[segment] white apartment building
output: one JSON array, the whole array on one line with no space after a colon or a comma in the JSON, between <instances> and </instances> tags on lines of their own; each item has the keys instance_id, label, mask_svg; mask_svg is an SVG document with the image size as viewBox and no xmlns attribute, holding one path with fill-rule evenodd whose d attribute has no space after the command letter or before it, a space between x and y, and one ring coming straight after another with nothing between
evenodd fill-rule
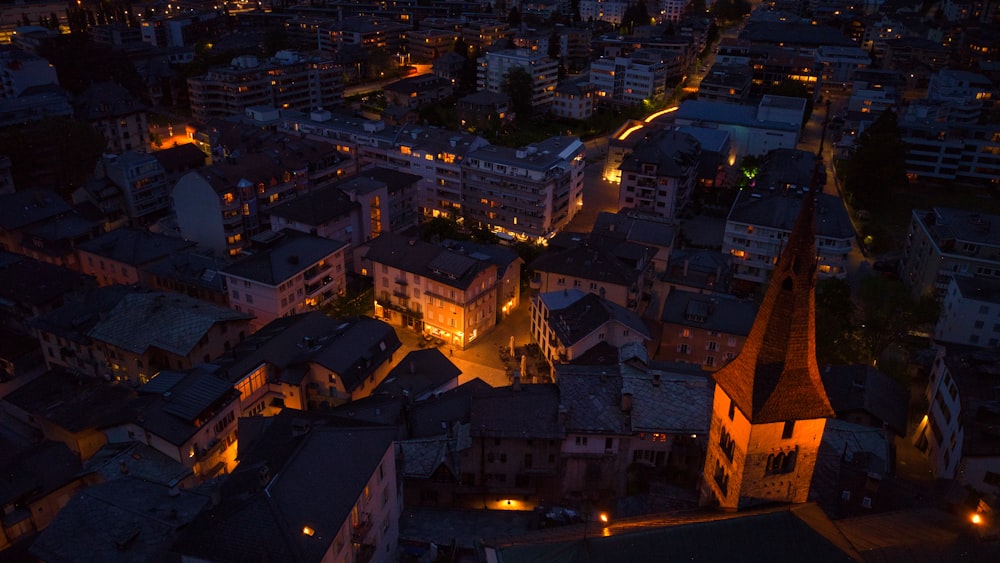
<instances>
[{"instance_id":1,"label":"white apartment building","mask_svg":"<svg viewBox=\"0 0 1000 563\"><path fill-rule=\"evenodd\" d=\"M791 231L805 195L800 189L778 187L772 192L767 186L763 191L741 190L727 218L722 251L733 256L734 278L765 284L769 278L781 250ZM819 277L846 278L849 254L856 236L843 202L839 197L827 194L816 194L816 245Z\"/></svg>"},{"instance_id":2,"label":"white apartment building","mask_svg":"<svg viewBox=\"0 0 1000 563\"><path fill-rule=\"evenodd\" d=\"M558 79L558 61L550 59L547 54L523 49L510 49L506 50L489 52L478 60L477 85L479 90L502 92L505 75L514 67L521 67L531 76L533 85L532 105L538 111L544 111L552 104Z\"/></svg>"},{"instance_id":3,"label":"white apartment building","mask_svg":"<svg viewBox=\"0 0 1000 563\"><path fill-rule=\"evenodd\" d=\"M956 276L951 278L945 293L941 314L934 332L934 337L936 341L980 347L997 348L1000 344L1000 280L990 280Z\"/></svg>"},{"instance_id":4,"label":"white apartment building","mask_svg":"<svg viewBox=\"0 0 1000 563\"><path fill-rule=\"evenodd\" d=\"M928 410L914 433L914 444L927 456L934 477L940 479L955 479L960 484L985 494L1000 494L1000 452L994 445L997 414L994 400L997 368L1000 363L1000 355L996 351L970 350L965 347L941 347L930 371L930 376L925 395L929 405Z\"/></svg>"},{"instance_id":5,"label":"white apartment building","mask_svg":"<svg viewBox=\"0 0 1000 563\"><path fill-rule=\"evenodd\" d=\"M680 131L668 130L650 135L628 155L624 159L621 165L621 188L619 194L619 208L632 208L668 219L674 218L677 212L689 199L697 179L701 153L701 144L691 135Z\"/></svg>"},{"instance_id":6,"label":"white apartment building","mask_svg":"<svg viewBox=\"0 0 1000 563\"><path fill-rule=\"evenodd\" d=\"M621 24L623 17L630 4L629 0L580 0L578 9L580 14L581 21L585 22L594 21L605 21L614 25Z\"/></svg>"},{"instance_id":7,"label":"white apartment building","mask_svg":"<svg viewBox=\"0 0 1000 563\"><path fill-rule=\"evenodd\" d=\"M577 137L558 136L518 149L490 145L469 153L462 165L464 213L466 220L517 239L541 241L551 234L563 228L576 214L582 206L582 199L585 147Z\"/></svg>"},{"instance_id":8,"label":"white apartment building","mask_svg":"<svg viewBox=\"0 0 1000 563\"><path fill-rule=\"evenodd\" d=\"M165 171L157 158L149 154L128 151L120 155L103 155L103 166L105 175L120 191L123 197L126 213L130 219L139 219L167 211L170 205L169 188Z\"/></svg>"},{"instance_id":9,"label":"white apartment building","mask_svg":"<svg viewBox=\"0 0 1000 563\"><path fill-rule=\"evenodd\" d=\"M913 210L900 264L900 278L915 296L932 293L939 297L943 297L952 276L964 276L995 280L1000 279L1000 216L940 207L929 210Z\"/></svg>"},{"instance_id":10,"label":"white apartment building","mask_svg":"<svg viewBox=\"0 0 1000 563\"><path fill-rule=\"evenodd\" d=\"M591 63L590 79L596 90L597 101L606 103L628 105L661 98L666 94L666 81L668 77L668 63L661 55L660 51L640 49L627 57L603 57Z\"/></svg>"},{"instance_id":11,"label":"white apartment building","mask_svg":"<svg viewBox=\"0 0 1000 563\"><path fill-rule=\"evenodd\" d=\"M346 275L344 255L348 243L317 237L286 229L280 233L268 232L254 238L259 245L251 249L248 254L222 270L230 295L230 304L236 311L255 315L250 327L255 330L278 318L315 309L339 296L346 288Z\"/></svg>"},{"instance_id":12,"label":"white apartment building","mask_svg":"<svg viewBox=\"0 0 1000 563\"><path fill-rule=\"evenodd\" d=\"M659 19L664 22L680 22L687 6L691 0L660 0L659 4L660 10ZM711 6L711 1L705 5Z\"/></svg>"}]
</instances>

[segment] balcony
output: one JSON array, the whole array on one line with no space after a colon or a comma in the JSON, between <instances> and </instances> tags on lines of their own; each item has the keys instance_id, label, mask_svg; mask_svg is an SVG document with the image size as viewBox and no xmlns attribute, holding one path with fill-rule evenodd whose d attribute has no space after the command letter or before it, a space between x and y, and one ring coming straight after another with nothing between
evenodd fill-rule
<instances>
[{"instance_id":1,"label":"balcony","mask_svg":"<svg viewBox=\"0 0 1000 563\"><path fill-rule=\"evenodd\" d=\"M314 283L310 284L309 283L305 284L305 289L307 296L312 296L325 286L332 282L332 276L327 276Z\"/></svg>"},{"instance_id":2,"label":"balcony","mask_svg":"<svg viewBox=\"0 0 1000 563\"><path fill-rule=\"evenodd\" d=\"M358 544L363 544L366 537L371 530L372 524L368 513L362 513L358 521L352 525L352 542Z\"/></svg>"},{"instance_id":3,"label":"balcony","mask_svg":"<svg viewBox=\"0 0 1000 563\"><path fill-rule=\"evenodd\" d=\"M313 279L317 277L321 274L331 269L332 265L328 263L320 263L308 269L304 272L304 279L308 281Z\"/></svg>"}]
</instances>

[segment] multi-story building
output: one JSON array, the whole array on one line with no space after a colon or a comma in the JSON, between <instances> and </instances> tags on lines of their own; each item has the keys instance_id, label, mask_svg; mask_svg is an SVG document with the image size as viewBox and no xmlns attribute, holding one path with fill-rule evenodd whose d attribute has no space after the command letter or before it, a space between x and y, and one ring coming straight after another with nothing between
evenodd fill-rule
<instances>
[{"instance_id":1,"label":"multi-story building","mask_svg":"<svg viewBox=\"0 0 1000 563\"><path fill-rule=\"evenodd\" d=\"M318 237L292 230L266 232L253 238L255 245L243 252L248 254L222 270L229 292L230 305L236 310L254 316L251 326L255 330L278 318L316 309L342 294L346 288L346 268L343 260L347 242Z\"/></svg>"},{"instance_id":2,"label":"multi-story building","mask_svg":"<svg viewBox=\"0 0 1000 563\"><path fill-rule=\"evenodd\" d=\"M496 92L503 92L504 79L511 69L517 67L522 69L531 77L533 89L531 104L538 111L547 110L554 100L554 91L558 82L558 61L550 59L546 54L523 49L509 49L488 52L478 60L477 83L478 89Z\"/></svg>"},{"instance_id":3,"label":"multi-story building","mask_svg":"<svg viewBox=\"0 0 1000 563\"><path fill-rule=\"evenodd\" d=\"M217 358L232 349L249 333L249 316L226 308L213 305L180 294L151 292L135 292L127 294L94 325L87 334L94 349L93 356L104 359L105 374L113 378L144 383L163 370L184 370Z\"/></svg>"},{"instance_id":4,"label":"multi-story building","mask_svg":"<svg viewBox=\"0 0 1000 563\"><path fill-rule=\"evenodd\" d=\"M404 464L396 458L395 429L388 427L367 427L356 424L346 425L329 418L311 417L307 419L287 410L254 442L240 435L240 462L227 486L218 497L218 506L207 509L187 526L172 550L186 559L213 561L242 559L249 543L230 531L236 529L246 530L247 522L253 522L253 553L268 559L294 554L293 558L304 563L343 561L386 563L396 559L402 503L401 479L395 471ZM287 446L275 449L274 443ZM328 468L319 473L317 467Z\"/></svg>"},{"instance_id":5,"label":"multi-story building","mask_svg":"<svg viewBox=\"0 0 1000 563\"><path fill-rule=\"evenodd\" d=\"M640 49L628 56L605 57L595 60L591 63L590 79L596 90L597 101L601 103L621 105L629 105L662 99L666 92L666 83L668 76L667 63L659 50L648 49Z\"/></svg>"},{"instance_id":6,"label":"multi-story building","mask_svg":"<svg viewBox=\"0 0 1000 563\"><path fill-rule=\"evenodd\" d=\"M478 21L471 21L463 23L460 29L461 39L471 48L482 50L488 49L498 42L510 37L512 33L506 21L480 20Z\"/></svg>"},{"instance_id":7,"label":"multi-story building","mask_svg":"<svg viewBox=\"0 0 1000 563\"><path fill-rule=\"evenodd\" d=\"M386 98L386 102L389 107L407 110L416 110L422 107L439 102L452 95L453 89L450 81L432 74L426 74L403 79L384 86L383 91Z\"/></svg>"},{"instance_id":8,"label":"multi-story building","mask_svg":"<svg viewBox=\"0 0 1000 563\"><path fill-rule=\"evenodd\" d=\"M580 0L578 8L581 20L585 22L594 21L604 21L616 26L621 24L625 12L631 4L625 0Z\"/></svg>"},{"instance_id":9,"label":"multi-story building","mask_svg":"<svg viewBox=\"0 0 1000 563\"><path fill-rule=\"evenodd\" d=\"M108 82L91 84L76 102L76 113L80 119L92 125L103 137L107 143L106 152L118 154L131 150L148 153L151 149L147 118L146 107L119 84Z\"/></svg>"},{"instance_id":10,"label":"multi-story building","mask_svg":"<svg viewBox=\"0 0 1000 563\"><path fill-rule=\"evenodd\" d=\"M954 276L950 280L943 300L941 314L934 332L935 341L982 347L997 348L1000 343L1000 281L959 276Z\"/></svg>"},{"instance_id":11,"label":"multi-story building","mask_svg":"<svg viewBox=\"0 0 1000 563\"><path fill-rule=\"evenodd\" d=\"M340 159L335 146L306 139L292 139L282 135L259 147L238 145L230 147L219 146L220 158L211 166L190 172L180 179L172 191L172 208L182 237L219 256L234 256L247 246L251 237L270 228L269 210L279 203L308 191L319 183L338 176L354 166Z\"/></svg>"},{"instance_id":12,"label":"multi-story building","mask_svg":"<svg viewBox=\"0 0 1000 563\"><path fill-rule=\"evenodd\" d=\"M200 255L193 252L180 252L150 265L140 268L144 285L158 291L168 291L184 294L197 299L222 306L229 306L228 292L224 278L220 272L223 266L222 258Z\"/></svg>"},{"instance_id":13,"label":"multi-story building","mask_svg":"<svg viewBox=\"0 0 1000 563\"><path fill-rule=\"evenodd\" d=\"M924 180L937 183L957 183L982 188L1000 186L1000 133L993 125L980 125L938 121L920 114L920 107L911 107L899 122L901 137L906 146L906 162L907 176L912 180Z\"/></svg>"},{"instance_id":14,"label":"multi-story building","mask_svg":"<svg viewBox=\"0 0 1000 563\"><path fill-rule=\"evenodd\" d=\"M243 114L248 107L264 106L305 111L332 107L341 103L343 95L342 68L331 59L308 58L291 51L279 51L275 58L262 62L252 55L245 55L233 59L231 66L211 69L204 75L187 79L192 114L197 121Z\"/></svg>"},{"instance_id":15,"label":"multi-story building","mask_svg":"<svg viewBox=\"0 0 1000 563\"><path fill-rule=\"evenodd\" d=\"M586 120L593 116L595 103L595 88L593 84L578 80L571 81L566 80L559 82L554 92L554 100L551 111L554 116L561 118L577 120Z\"/></svg>"},{"instance_id":16,"label":"multi-story building","mask_svg":"<svg viewBox=\"0 0 1000 563\"><path fill-rule=\"evenodd\" d=\"M96 237L77 246L80 268L84 273L95 277L101 286L114 285L136 285L143 281L142 269L181 252L193 249L194 243L180 239L135 228L119 228Z\"/></svg>"},{"instance_id":17,"label":"multi-story building","mask_svg":"<svg viewBox=\"0 0 1000 563\"><path fill-rule=\"evenodd\" d=\"M701 81L698 88L698 100L717 101L741 104L747 100L750 90L752 74L749 65L743 64L725 64L715 63Z\"/></svg>"},{"instance_id":18,"label":"multi-story building","mask_svg":"<svg viewBox=\"0 0 1000 563\"><path fill-rule=\"evenodd\" d=\"M659 0L660 15L661 21L672 22L680 22L690 1L691 0Z\"/></svg>"},{"instance_id":19,"label":"multi-story building","mask_svg":"<svg viewBox=\"0 0 1000 563\"><path fill-rule=\"evenodd\" d=\"M768 190L743 190L736 200L727 218L723 244L723 250L733 256L733 274L735 278L759 283L765 282L773 271L775 261L791 230L803 199L809 197L808 193L790 188L777 188L773 193ZM829 194L817 194L816 211L817 215L816 252L819 260L818 269L820 277L844 278L847 274L848 256L853 247L856 235L842 200Z\"/></svg>"},{"instance_id":20,"label":"multi-story building","mask_svg":"<svg viewBox=\"0 0 1000 563\"><path fill-rule=\"evenodd\" d=\"M456 42L459 36L458 32L432 29L408 30L406 37L407 51L413 62L422 63L431 63L445 53L453 51Z\"/></svg>"},{"instance_id":21,"label":"multi-story building","mask_svg":"<svg viewBox=\"0 0 1000 563\"><path fill-rule=\"evenodd\" d=\"M47 59L16 48L9 48L0 53L0 99L17 98L27 89L32 87L51 84L58 85L58 80L54 66L49 63Z\"/></svg>"},{"instance_id":22,"label":"multi-story building","mask_svg":"<svg viewBox=\"0 0 1000 563\"><path fill-rule=\"evenodd\" d=\"M142 21L141 26L141 33L142 41L161 48L174 47L192 47L198 40L208 37L218 37L222 32L226 24L227 19L222 11L189 11L177 16L167 16L151 17Z\"/></svg>"},{"instance_id":23,"label":"multi-story building","mask_svg":"<svg viewBox=\"0 0 1000 563\"><path fill-rule=\"evenodd\" d=\"M619 198L619 208L631 208L666 218L673 218L680 209L684 207L691 195L698 177L698 169L701 153L701 145L691 134L666 129L634 149L632 153L625 157L621 165L621 186Z\"/></svg>"},{"instance_id":24,"label":"multi-story building","mask_svg":"<svg viewBox=\"0 0 1000 563\"><path fill-rule=\"evenodd\" d=\"M450 345L462 349L478 338L494 329L501 315L501 300L507 301L503 292L511 285L506 281L515 275L520 259L504 264L478 252L465 254L426 242L389 233L384 234L368 243L362 272L372 276L375 282L375 317L395 325L443 339Z\"/></svg>"},{"instance_id":25,"label":"multi-story building","mask_svg":"<svg viewBox=\"0 0 1000 563\"><path fill-rule=\"evenodd\" d=\"M465 219L494 231L523 240L541 240L564 227L576 214L582 206L582 196L585 147L576 137L557 136L517 149L490 145L468 153L462 164L462 180L463 214Z\"/></svg>"},{"instance_id":26,"label":"multi-story building","mask_svg":"<svg viewBox=\"0 0 1000 563\"><path fill-rule=\"evenodd\" d=\"M132 220L141 221L154 219L169 210L169 187L164 169L157 158L148 154L131 151L127 151L119 155L105 155L102 161L104 174L120 191L123 197L125 214Z\"/></svg>"},{"instance_id":27,"label":"multi-story building","mask_svg":"<svg viewBox=\"0 0 1000 563\"><path fill-rule=\"evenodd\" d=\"M709 371L714 371L729 363L742 348L757 312L757 305L751 300L737 298L731 295L715 293L710 295L675 289L666 296L661 316L663 327L655 355L656 360L672 361L696 364Z\"/></svg>"},{"instance_id":28,"label":"multi-story building","mask_svg":"<svg viewBox=\"0 0 1000 563\"><path fill-rule=\"evenodd\" d=\"M646 347L651 340L651 333L642 320L637 314L591 293L575 289L540 293L532 299L530 316L532 340L540 347L543 357L552 364L572 362L579 359L590 350L601 343L616 348L633 342Z\"/></svg>"},{"instance_id":29,"label":"multi-story building","mask_svg":"<svg viewBox=\"0 0 1000 563\"><path fill-rule=\"evenodd\" d=\"M995 494L1000 491L1000 453L992 444L996 420L995 407L997 398L996 381L996 367L1000 362L1000 353L950 345L940 348L932 366L925 394L928 404L928 411L914 432L913 443L927 456L934 478L957 480L962 485L984 494Z\"/></svg>"},{"instance_id":30,"label":"multi-story building","mask_svg":"<svg viewBox=\"0 0 1000 563\"><path fill-rule=\"evenodd\" d=\"M868 68L871 63L870 54L858 47L832 46L821 46L816 50L815 59L815 64L820 67L819 82L824 85L839 84L845 84L851 82L856 71Z\"/></svg>"},{"instance_id":31,"label":"multi-story building","mask_svg":"<svg viewBox=\"0 0 1000 563\"><path fill-rule=\"evenodd\" d=\"M797 144L805 113L806 99L780 96L764 95L757 107L718 102L695 100L684 101L672 115L676 125L689 125L727 130L730 140L737 161L747 155L760 156L773 149L782 148L794 149Z\"/></svg>"},{"instance_id":32,"label":"multi-story building","mask_svg":"<svg viewBox=\"0 0 1000 563\"><path fill-rule=\"evenodd\" d=\"M928 84L927 99L933 103L939 103L948 107L947 122L954 123L977 124L984 109L992 106L996 88L988 78L980 74L965 70L949 69L942 69L932 75Z\"/></svg>"},{"instance_id":33,"label":"multi-story building","mask_svg":"<svg viewBox=\"0 0 1000 563\"><path fill-rule=\"evenodd\" d=\"M278 318L269 323L249 337L232 355L232 362L227 362L225 366L227 380L240 392L241 416L272 416L285 408L314 411L323 410L368 397L387 376L393 366L395 353L401 344L393 328L385 322L363 316L350 319L335 319L317 311Z\"/></svg>"},{"instance_id":34,"label":"multi-story building","mask_svg":"<svg viewBox=\"0 0 1000 563\"><path fill-rule=\"evenodd\" d=\"M941 207L936 207L929 210L913 210L900 265L900 278L915 296L932 294L940 298L944 296L952 276L965 276L977 278L994 279L1000 278L1000 216Z\"/></svg>"}]
</instances>

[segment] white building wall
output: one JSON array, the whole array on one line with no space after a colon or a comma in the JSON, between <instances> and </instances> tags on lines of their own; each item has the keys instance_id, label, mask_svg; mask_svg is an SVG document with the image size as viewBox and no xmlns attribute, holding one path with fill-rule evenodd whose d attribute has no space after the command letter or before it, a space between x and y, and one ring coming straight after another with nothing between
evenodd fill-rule
<instances>
[{"instance_id":1,"label":"white building wall","mask_svg":"<svg viewBox=\"0 0 1000 563\"><path fill-rule=\"evenodd\" d=\"M935 329L935 339L939 341L982 347L996 348L1000 342L1000 302L978 299L973 295L969 296L963 295L954 277L951 277L944 298L941 315Z\"/></svg>"},{"instance_id":2,"label":"white building wall","mask_svg":"<svg viewBox=\"0 0 1000 563\"><path fill-rule=\"evenodd\" d=\"M190 172L180 179L171 194L173 208L181 235L186 240L193 241L204 249L213 251L218 257L227 255L224 229L221 221L222 213L219 196L208 182L196 172Z\"/></svg>"}]
</instances>

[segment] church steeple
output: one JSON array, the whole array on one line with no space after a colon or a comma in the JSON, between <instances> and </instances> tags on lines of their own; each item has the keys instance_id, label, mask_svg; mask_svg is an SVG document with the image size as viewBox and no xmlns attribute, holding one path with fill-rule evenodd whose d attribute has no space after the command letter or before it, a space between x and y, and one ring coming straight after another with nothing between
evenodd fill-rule
<instances>
[{"instance_id":1,"label":"church steeple","mask_svg":"<svg viewBox=\"0 0 1000 563\"><path fill-rule=\"evenodd\" d=\"M815 296L816 262L815 239L815 192L810 192L803 199L799 214L773 272L768 289L751 330L739 355L715 374L716 381L752 422L759 423L833 416L833 412L821 380L815 356Z\"/></svg>"},{"instance_id":2,"label":"church steeple","mask_svg":"<svg viewBox=\"0 0 1000 563\"><path fill-rule=\"evenodd\" d=\"M724 508L736 509L767 502L805 502L826 420L834 414L821 379L815 356L815 285L817 265L815 243L816 193L810 192L803 197L799 214L775 266L767 291L743 348L736 358L715 373L716 388L702 492L703 502L716 502Z\"/></svg>"}]
</instances>

